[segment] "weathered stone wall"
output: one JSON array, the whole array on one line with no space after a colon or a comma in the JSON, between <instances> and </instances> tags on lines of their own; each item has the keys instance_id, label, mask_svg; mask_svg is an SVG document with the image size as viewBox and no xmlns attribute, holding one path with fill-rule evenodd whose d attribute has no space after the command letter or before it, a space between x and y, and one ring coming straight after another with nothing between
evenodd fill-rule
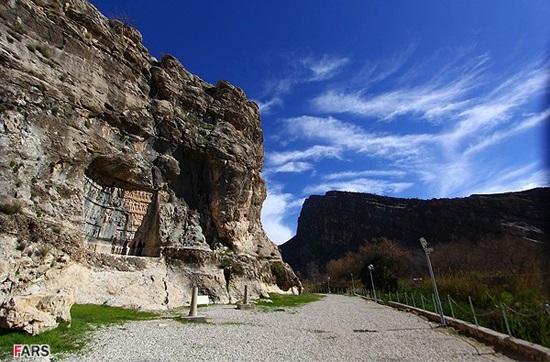
<instances>
[{"instance_id":1,"label":"weathered stone wall","mask_svg":"<svg viewBox=\"0 0 550 362\"><path fill-rule=\"evenodd\" d=\"M21 210L11 215L2 215L0 276L8 280L0 293L29 292L66 285L75 287L77 301L107 302L111 304L128 304L132 299L138 304L174 306L185 299L187 285L198 284L215 300L223 302L239 295L238 286L245 282L259 294L279 288L270 266L282 259L279 250L267 237L260 223L261 206L266 196L264 182L260 176L263 165L263 138L257 105L247 99L243 91L224 81L212 85L188 72L176 58L166 55L159 61L149 54L138 31L116 20L108 20L85 0L11 0L0 3L0 204L19 205ZM179 297L163 298L161 303L151 294L144 298L138 294L146 289L168 291L171 287ZM225 270L230 263L243 266L227 281ZM284 264L293 286L300 285L288 265ZM117 281L132 280L133 287L116 287ZM146 256L152 259L142 262L126 261ZM99 280L79 280L88 273ZM145 276L149 267L156 271L155 275ZM227 283L236 286L227 293Z\"/></svg>"}]
</instances>

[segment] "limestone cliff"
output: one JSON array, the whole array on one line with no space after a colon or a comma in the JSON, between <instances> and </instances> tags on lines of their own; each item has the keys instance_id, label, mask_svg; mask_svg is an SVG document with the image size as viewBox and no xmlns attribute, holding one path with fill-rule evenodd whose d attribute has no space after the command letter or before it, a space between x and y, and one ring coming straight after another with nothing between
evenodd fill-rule
<instances>
[{"instance_id":1,"label":"limestone cliff","mask_svg":"<svg viewBox=\"0 0 550 362\"><path fill-rule=\"evenodd\" d=\"M529 243L542 253L546 253L546 260L550 260L550 229L548 223L550 219L550 188L539 188L528 191L488 195L475 195L465 198L423 200L386 197L378 195L346 192L329 192L322 196L310 196L304 203L298 223L297 235L280 246L283 256L297 272L305 278L310 277L311 267L318 268L323 272L327 261L339 258L376 238L384 237L395 240L412 249L420 249L419 238L424 237L433 245L457 242L472 245L484 239L495 241L511 238L521 244Z\"/></svg>"},{"instance_id":2,"label":"limestone cliff","mask_svg":"<svg viewBox=\"0 0 550 362\"><path fill-rule=\"evenodd\" d=\"M288 265L282 262L278 249L267 237L260 223L261 206L266 196L264 182L260 176L263 165L263 138L257 105L247 99L243 91L224 81L212 85L188 72L176 58L166 55L158 62L142 44L139 31L119 21L106 18L85 0L9 0L0 3L0 160L0 269L1 295L68 286L76 289L77 301L123 305L132 304L150 308L181 305L189 300L190 286L196 285L218 303L240 298L244 283L257 295L298 286L299 282Z\"/></svg>"}]
</instances>

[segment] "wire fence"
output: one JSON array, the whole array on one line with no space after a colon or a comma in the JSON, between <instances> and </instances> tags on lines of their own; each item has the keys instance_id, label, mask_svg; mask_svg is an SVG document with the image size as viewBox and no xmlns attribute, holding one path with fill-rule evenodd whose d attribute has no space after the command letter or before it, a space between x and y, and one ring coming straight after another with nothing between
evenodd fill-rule
<instances>
[{"instance_id":1,"label":"wire fence","mask_svg":"<svg viewBox=\"0 0 550 362\"><path fill-rule=\"evenodd\" d=\"M468 301L462 300L456 300L449 295L441 298L441 303L444 317L449 317L489 328L508 335L548 347L550 347L550 303L541 306L521 307L512 307L503 302L490 305L478 306L472 298L468 296ZM422 293L406 291L391 293L383 293L364 288L358 289L326 286L309 287L307 291L315 293L353 294L367 297L381 303L386 304L391 301L421 309L438 314L439 312L434 293L426 296Z\"/></svg>"}]
</instances>

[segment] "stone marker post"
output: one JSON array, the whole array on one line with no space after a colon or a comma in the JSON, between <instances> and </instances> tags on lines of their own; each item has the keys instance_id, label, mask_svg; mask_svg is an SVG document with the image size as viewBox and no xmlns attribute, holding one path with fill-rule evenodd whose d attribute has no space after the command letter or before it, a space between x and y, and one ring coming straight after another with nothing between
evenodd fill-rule
<instances>
[{"instance_id":1,"label":"stone marker post","mask_svg":"<svg viewBox=\"0 0 550 362\"><path fill-rule=\"evenodd\" d=\"M197 307L198 291L198 287L194 287L192 288L192 292L191 305L189 315L191 317L197 316Z\"/></svg>"},{"instance_id":2,"label":"stone marker post","mask_svg":"<svg viewBox=\"0 0 550 362\"><path fill-rule=\"evenodd\" d=\"M245 285L244 290L244 298L243 302L246 306L247 305L249 304L248 299L248 285Z\"/></svg>"},{"instance_id":3,"label":"stone marker post","mask_svg":"<svg viewBox=\"0 0 550 362\"><path fill-rule=\"evenodd\" d=\"M237 304L237 309L244 309L242 310L254 309L255 307L255 305L249 303L248 294L248 287L249 286L245 285L244 290L244 294L243 303L241 304Z\"/></svg>"}]
</instances>

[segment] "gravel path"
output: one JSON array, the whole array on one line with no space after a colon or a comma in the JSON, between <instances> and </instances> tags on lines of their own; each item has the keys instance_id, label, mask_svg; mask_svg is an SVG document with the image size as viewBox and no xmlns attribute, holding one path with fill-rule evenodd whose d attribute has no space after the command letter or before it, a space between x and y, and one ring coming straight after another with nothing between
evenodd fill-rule
<instances>
[{"instance_id":1,"label":"gravel path","mask_svg":"<svg viewBox=\"0 0 550 362\"><path fill-rule=\"evenodd\" d=\"M67 361L303 361L446 361L455 360L478 361L505 361L510 359L475 341L458 335L448 328L442 328L415 315L399 311L354 297L328 295L321 300L301 307L267 312L261 308L251 311L236 310L234 306L212 306L199 309L199 315L208 317L208 324L182 323L169 319L134 322L99 330L94 336L94 341L83 354L67 357Z\"/></svg>"}]
</instances>

